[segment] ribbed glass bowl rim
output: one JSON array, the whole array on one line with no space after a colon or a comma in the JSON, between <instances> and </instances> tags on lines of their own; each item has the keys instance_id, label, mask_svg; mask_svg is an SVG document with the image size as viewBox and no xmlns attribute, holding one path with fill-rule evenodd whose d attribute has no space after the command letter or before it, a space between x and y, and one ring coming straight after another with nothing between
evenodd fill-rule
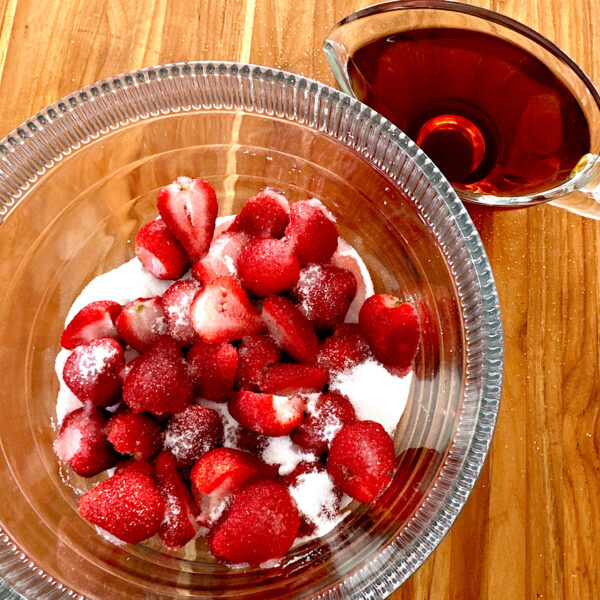
<instances>
[{"instance_id":1,"label":"ribbed glass bowl rim","mask_svg":"<svg viewBox=\"0 0 600 600\"><path fill-rule=\"evenodd\" d=\"M464 311L466 366L464 394L476 394L480 399L474 433L461 440L462 447L453 440L454 450L461 457L462 467L450 475L447 461L442 468L438 481L452 484L443 503L426 527L402 549L403 560L399 560L395 541L380 551L349 577L336 584L318 597L380 598L392 592L420 566L443 538L463 507L481 471L491 442L499 407L503 373L503 334L497 292L490 265L478 234L465 208L450 185L430 159L403 132L370 108L340 91L308 78L272 68L240 63L199 61L167 64L133 71L105 79L67 96L33 116L0 141L0 226L29 188L61 159L90 141L135 121L183 111L222 110L264 114L301 123L317 132L324 133L359 152L401 188L403 184L394 170L394 158L400 149L425 176L437 192L439 204L428 214L415 199L415 205L434 233L449 264L462 303L475 291L481 294L481 310L472 316L473 307ZM0 527L0 575L23 593L35 589L36 598L82 597L44 572L22 553ZM200 104L191 102L194 81L203 78L214 82L221 78L227 80L219 88L217 104L208 93ZM291 88L295 102L278 105L264 90L268 88L274 91ZM341 113L359 126L357 136L341 130ZM460 251L467 264L450 261L451 252ZM252 106L243 101L242 87L251 94ZM134 88L138 92L135 106L127 92ZM298 111L298 100L301 96L303 109ZM386 150L382 155L380 142L384 143Z\"/></svg>"}]
</instances>

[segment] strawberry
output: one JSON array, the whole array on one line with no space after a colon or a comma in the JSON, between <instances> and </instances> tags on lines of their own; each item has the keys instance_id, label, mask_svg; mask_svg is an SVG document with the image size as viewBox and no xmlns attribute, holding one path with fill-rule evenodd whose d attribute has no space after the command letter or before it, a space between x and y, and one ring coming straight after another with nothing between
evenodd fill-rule
<instances>
[{"instance_id":1,"label":"strawberry","mask_svg":"<svg viewBox=\"0 0 600 600\"><path fill-rule=\"evenodd\" d=\"M96 301L87 305L78 312L72 319L62 333L60 342L61 346L69 350L75 349L79 345L100 338L118 338L119 335L117 330L116 321L122 308L120 304L110 301Z\"/></svg>"},{"instance_id":2,"label":"strawberry","mask_svg":"<svg viewBox=\"0 0 600 600\"><path fill-rule=\"evenodd\" d=\"M252 567L270 559L279 559L289 550L297 535L300 523L297 509L287 489L281 484L270 481L260 481L251 484L237 493L230 508L211 530L209 536L209 549L218 560L227 563L249 563Z\"/></svg>"},{"instance_id":3,"label":"strawberry","mask_svg":"<svg viewBox=\"0 0 600 600\"><path fill-rule=\"evenodd\" d=\"M281 352L271 337L265 335L245 336L238 348L239 365L235 382L238 388L244 390L256 391L260 389L264 373L266 367L277 362L280 358Z\"/></svg>"},{"instance_id":4,"label":"strawberry","mask_svg":"<svg viewBox=\"0 0 600 600\"><path fill-rule=\"evenodd\" d=\"M371 502L377 500L389 485L392 479L395 462L394 442L379 423L367 420L354 422L344 426L337 434L331 443L330 450L327 460L327 469L334 482L341 490L360 502Z\"/></svg>"},{"instance_id":5,"label":"strawberry","mask_svg":"<svg viewBox=\"0 0 600 600\"><path fill-rule=\"evenodd\" d=\"M282 396L242 391L233 395L228 403L228 407L231 414L241 425L257 433L275 437L287 435L297 427L302 420L305 407L305 403L301 396Z\"/></svg>"},{"instance_id":6,"label":"strawberry","mask_svg":"<svg viewBox=\"0 0 600 600\"><path fill-rule=\"evenodd\" d=\"M292 246L301 264L305 265L309 263L324 263L329 261L337 248L338 240L338 233L332 216L320 201L313 199L294 203L290 209L290 223L285 232L286 238Z\"/></svg>"},{"instance_id":7,"label":"strawberry","mask_svg":"<svg viewBox=\"0 0 600 600\"><path fill-rule=\"evenodd\" d=\"M158 415L175 413L184 409L190 402L193 396L193 386L187 373L187 368L180 349L174 341L164 335L156 341L146 353L135 359L135 364L130 370L123 383L123 400L135 413L145 411Z\"/></svg>"},{"instance_id":8,"label":"strawberry","mask_svg":"<svg viewBox=\"0 0 600 600\"><path fill-rule=\"evenodd\" d=\"M190 259L187 253L168 227L164 220L156 219L141 227L136 236L135 243L135 253L142 266L155 277L162 280L172 280L177 279L183 275L189 267Z\"/></svg>"},{"instance_id":9,"label":"strawberry","mask_svg":"<svg viewBox=\"0 0 600 600\"><path fill-rule=\"evenodd\" d=\"M158 534L164 545L171 549L180 549L196 535L199 526L196 518L199 512L192 498L188 488L177 468L177 462L171 453L162 451L154 460L155 475L157 483L165 505L165 510Z\"/></svg>"},{"instance_id":10,"label":"strawberry","mask_svg":"<svg viewBox=\"0 0 600 600\"><path fill-rule=\"evenodd\" d=\"M187 355L188 372L198 394L204 398L217 401L227 399L233 390L234 382L238 367L238 350L229 343L207 344L199 340L189 351Z\"/></svg>"},{"instance_id":11,"label":"strawberry","mask_svg":"<svg viewBox=\"0 0 600 600\"><path fill-rule=\"evenodd\" d=\"M126 471L101 482L81 497L78 503L78 509L81 516L93 524L105 530L122 541L133 544L141 542L157 533L162 521L165 507L164 502L152 478L140 472Z\"/></svg>"},{"instance_id":12,"label":"strawberry","mask_svg":"<svg viewBox=\"0 0 600 600\"><path fill-rule=\"evenodd\" d=\"M339 373L350 369L365 361L372 355L368 344L360 332L360 327L356 324L341 324L334 332L331 337L327 338L320 350L317 359L317 365L322 368L334 373Z\"/></svg>"},{"instance_id":13,"label":"strawberry","mask_svg":"<svg viewBox=\"0 0 600 600\"><path fill-rule=\"evenodd\" d=\"M124 341L136 350L140 352L146 351L158 337L165 334L167 330L167 325L160 297L140 298L124 306L116 322L117 328Z\"/></svg>"},{"instance_id":14,"label":"strawberry","mask_svg":"<svg viewBox=\"0 0 600 600\"><path fill-rule=\"evenodd\" d=\"M398 367L410 367L416 355L420 337L419 321L416 309L411 303L400 301L397 297L387 294L377 294L367 299L359 311L359 326L373 353L380 362Z\"/></svg>"},{"instance_id":15,"label":"strawberry","mask_svg":"<svg viewBox=\"0 0 600 600\"><path fill-rule=\"evenodd\" d=\"M344 425L352 423L357 419L353 406L346 397L338 393L321 394L314 405L309 402L307 415L302 422L291 434L292 441L302 448L318 455L325 454L329 449L331 442Z\"/></svg>"},{"instance_id":16,"label":"strawberry","mask_svg":"<svg viewBox=\"0 0 600 600\"><path fill-rule=\"evenodd\" d=\"M154 476L154 468L152 464L146 460L142 459L130 458L131 459L121 460L116 467L114 474L115 476L130 471L139 472L147 475L153 478Z\"/></svg>"},{"instance_id":17,"label":"strawberry","mask_svg":"<svg viewBox=\"0 0 600 600\"><path fill-rule=\"evenodd\" d=\"M243 232L252 237L270 238L281 238L284 234L289 221L289 204L284 195L270 188L266 188L247 201L230 227L229 231L236 232Z\"/></svg>"},{"instance_id":18,"label":"strawberry","mask_svg":"<svg viewBox=\"0 0 600 600\"><path fill-rule=\"evenodd\" d=\"M146 459L155 455L159 450L162 444L162 432L160 424L148 413L134 413L126 411L116 413L109 419L107 427L108 439L119 453L131 455L138 459Z\"/></svg>"},{"instance_id":19,"label":"strawberry","mask_svg":"<svg viewBox=\"0 0 600 600\"><path fill-rule=\"evenodd\" d=\"M291 301L282 297L275 296L264 299L262 309L262 316L268 331L278 345L296 361L308 363L314 363L317 357L318 341L314 328L308 320Z\"/></svg>"},{"instance_id":20,"label":"strawberry","mask_svg":"<svg viewBox=\"0 0 600 600\"><path fill-rule=\"evenodd\" d=\"M349 270L331 265L312 264L301 270L297 285L292 292L292 296L305 316L314 324L317 329L332 329L341 324L344 320L357 291L357 283L355 277Z\"/></svg>"},{"instance_id":21,"label":"strawberry","mask_svg":"<svg viewBox=\"0 0 600 600\"><path fill-rule=\"evenodd\" d=\"M278 363L267 368L260 389L264 392L278 394L320 392L328 382L329 376L327 371L313 365L286 363Z\"/></svg>"},{"instance_id":22,"label":"strawberry","mask_svg":"<svg viewBox=\"0 0 600 600\"><path fill-rule=\"evenodd\" d=\"M190 311L192 302L197 292L201 289L201 285L197 282L193 280L182 280L174 283L163 293L162 302L167 324L167 329L170 336L182 345L187 346L192 344L199 339L198 335L192 325L190 317Z\"/></svg>"},{"instance_id":23,"label":"strawberry","mask_svg":"<svg viewBox=\"0 0 600 600\"><path fill-rule=\"evenodd\" d=\"M103 413L100 409L92 407L82 407L68 414L64 419L54 444L54 450L60 459L68 463L75 473L83 477L91 477L115 465L118 460L118 456L108 441L105 429L107 420Z\"/></svg>"},{"instance_id":24,"label":"strawberry","mask_svg":"<svg viewBox=\"0 0 600 600\"><path fill-rule=\"evenodd\" d=\"M162 218L177 239L186 250L193 262L199 261L207 254L213 237L218 209L215 191L207 181L181 176L174 182L160 190L157 200L158 210Z\"/></svg>"},{"instance_id":25,"label":"strawberry","mask_svg":"<svg viewBox=\"0 0 600 600\"><path fill-rule=\"evenodd\" d=\"M237 272L241 282L246 291L252 295L262 297L272 294L277 294L291 289L297 284L300 271L300 265L296 256L289 245L285 241L271 238L256 238L251 240L241 249L236 262Z\"/></svg>"},{"instance_id":26,"label":"strawberry","mask_svg":"<svg viewBox=\"0 0 600 600\"><path fill-rule=\"evenodd\" d=\"M181 468L186 469L192 466L195 461L208 451L223 444L224 430L222 421L217 411L200 405L194 404L169 419L166 427L163 448L171 452Z\"/></svg>"},{"instance_id":27,"label":"strawberry","mask_svg":"<svg viewBox=\"0 0 600 600\"><path fill-rule=\"evenodd\" d=\"M123 348L114 338L100 338L76 347L66 360L63 371L63 379L71 391L83 402L89 402L97 406L107 406L118 400L121 390L122 383L119 374L125 363Z\"/></svg>"},{"instance_id":28,"label":"strawberry","mask_svg":"<svg viewBox=\"0 0 600 600\"><path fill-rule=\"evenodd\" d=\"M241 249L249 240L249 236L242 232L225 231L215 236L212 242L208 253L203 259L192 266L192 276L201 283L207 283L216 278L222 276L236 276L236 262Z\"/></svg>"},{"instance_id":29,"label":"strawberry","mask_svg":"<svg viewBox=\"0 0 600 600\"><path fill-rule=\"evenodd\" d=\"M217 343L233 341L242 338L247 335L254 335L262 332L263 326L259 313L250 302L244 290L235 280L227 276L215 278L207 284L196 294L191 307L191 317L192 325L203 340L208 343Z\"/></svg>"}]
</instances>

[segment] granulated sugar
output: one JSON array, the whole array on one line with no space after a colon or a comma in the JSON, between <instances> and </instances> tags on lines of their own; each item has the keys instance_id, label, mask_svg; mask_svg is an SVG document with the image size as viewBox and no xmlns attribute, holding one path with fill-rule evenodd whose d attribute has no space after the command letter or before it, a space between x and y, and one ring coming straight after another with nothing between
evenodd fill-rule
<instances>
[{"instance_id":1,"label":"granulated sugar","mask_svg":"<svg viewBox=\"0 0 600 600\"><path fill-rule=\"evenodd\" d=\"M271 465L279 465L279 475L284 476L290 474L301 461L313 462L318 459L314 454L305 452L298 446L287 436L268 438L268 442L265 448L262 452L262 457L265 462Z\"/></svg>"}]
</instances>

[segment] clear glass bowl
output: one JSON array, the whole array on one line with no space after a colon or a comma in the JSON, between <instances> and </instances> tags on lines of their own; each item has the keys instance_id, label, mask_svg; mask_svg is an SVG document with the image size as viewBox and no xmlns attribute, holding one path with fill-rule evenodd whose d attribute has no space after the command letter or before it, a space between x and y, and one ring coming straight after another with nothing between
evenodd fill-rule
<instances>
[{"instance_id":1,"label":"clear glass bowl","mask_svg":"<svg viewBox=\"0 0 600 600\"><path fill-rule=\"evenodd\" d=\"M237 64L187 63L147 69L111 78L79 91L34 116L0 143L0 268L6 291L0 309L0 385L2 389L0 432L0 480L5 501L0 504L0 574L26 596L34 599L79 596L114 600L144 598L381 598L394 590L419 567L444 536L467 499L485 460L497 416L503 367L502 331L495 285L481 241L465 209L441 173L410 139L372 110L341 92L299 76L266 68ZM213 562L202 541L180 553L169 553L152 543L118 548L102 539L76 512L77 495L64 483L52 448L57 384L53 366L67 309L88 280L132 257L136 229L155 215L156 190L182 173L208 178L217 190L222 215L237 212L245 199L267 184L283 190L291 200L318 196L336 216L341 235L361 252L378 290L402 295L420 305L424 331L408 405L395 436L399 457L393 485L375 506L353 506L351 515L326 538L295 547L277 568L230 570Z\"/></svg>"}]
</instances>

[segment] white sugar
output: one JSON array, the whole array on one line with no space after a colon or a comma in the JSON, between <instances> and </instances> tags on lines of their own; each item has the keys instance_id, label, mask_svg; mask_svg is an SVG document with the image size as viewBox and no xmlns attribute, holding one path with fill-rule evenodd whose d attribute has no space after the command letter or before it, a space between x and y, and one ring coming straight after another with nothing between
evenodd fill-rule
<instances>
[{"instance_id":1,"label":"white sugar","mask_svg":"<svg viewBox=\"0 0 600 600\"><path fill-rule=\"evenodd\" d=\"M338 517L338 501L336 495L335 485L326 471L315 471L299 475L294 486L290 486L289 490L301 513L309 523L315 525L316 529L314 533L318 536L323 535L322 531L328 528L330 522Z\"/></svg>"},{"instance_id":2,"label":"white sugar","mask_svg":"<svg viewBox=\"0 0 600 600\"><path fill-rule=\"evenodd\" d=\"M206 407L217 411L221 418L224 430L224 446L227 447L237 449L238 447L238 434L240 430L240 424L231 416L226 403L220 403L200 398L199 403Z\"/></svg>"},{"instance_id":3,"label":"white sugar","mask_svg":"<svg viewBox=\"0 0 600 600\"><path fill-rule=\"evenodd\" d=\"M317 458L314 454L305 452L298 446L287 436L273 437L269 438L266 446L262 452L262 457L265 462L271 465L279 466L279 475L284 476L290 474L301 461L315 462Z\"/></svg>"}]
</instances>

